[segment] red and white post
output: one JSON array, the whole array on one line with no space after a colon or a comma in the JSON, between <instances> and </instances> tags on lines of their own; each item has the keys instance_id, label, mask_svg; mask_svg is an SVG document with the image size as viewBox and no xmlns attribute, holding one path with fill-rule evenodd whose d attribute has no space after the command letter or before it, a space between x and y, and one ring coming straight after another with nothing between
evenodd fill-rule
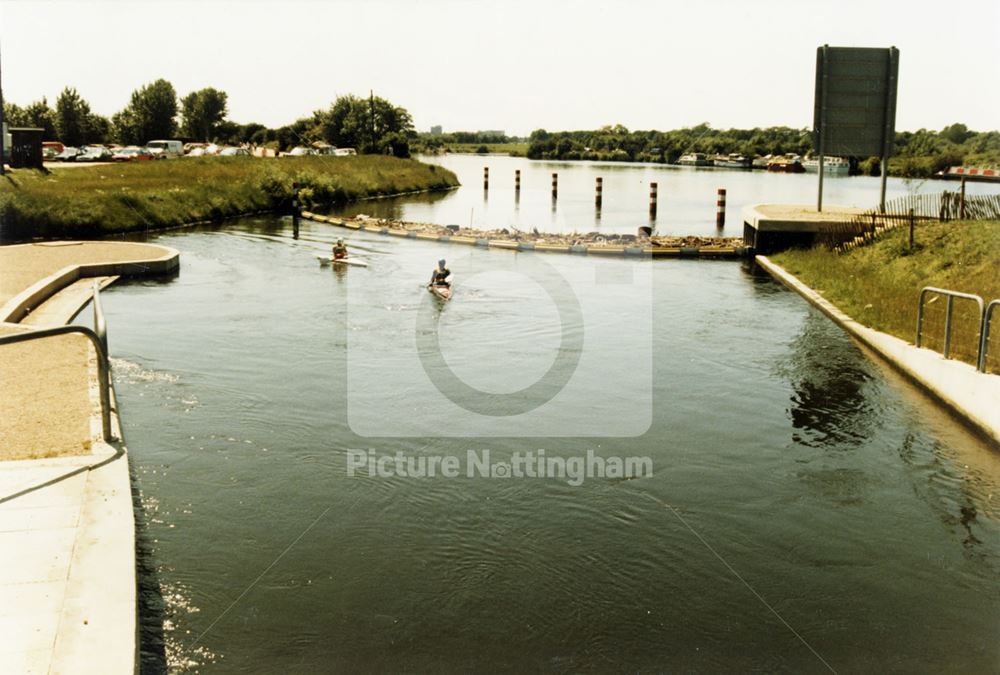
<instances>
[{"instance_id":1,"label":"red and white post","mask_svg":"<svg viewBox=\"0 0 1000 675\"><path fill-rule=\"evenodd\" d=\"M557 198L558 192L558 173L552 173L551 193L553 201Z\"/></svg>"},{"instance_id":2,"label":"red and white post","mask_svg":"<svg viewBox=\"0 0 1000 675\"><path fill-rule=\"evenodd\" d=\"M489 167L484 167L484 175L483 182L484 190L489 190Z\"/></svg>"},{"instance_id":3,"label":"red and white post","mask_svg":"<svg viewBox=\"0 0 1000 675\"><path fill-rule=\"evenodd\" d=\"M717 193L717 202L716 225L720 229L724 228L725 223L726 205L726 188L718 188Z\"/></svg>"},{"instance_id":4,"label":"red and white post","mask_svg":"<svg viewBox=\"0 0 1000 675\"><path fill-rule=\"evenodd\" d=\"M649 206L649 214L651 218L655 218L657 210L658 189L658 185L655 181L650 183Z\"/></svg>"},{"instance_id":5,"label":"red and white post","mask_svg":"<svg viewBox=\"0 0 1000 675\"><path fill-rule=\"evenodd\" d=\"M603 177L596 177L595 182L595 206L598 210L602 208L603 188Z\"/></svg>"}]
</instances>

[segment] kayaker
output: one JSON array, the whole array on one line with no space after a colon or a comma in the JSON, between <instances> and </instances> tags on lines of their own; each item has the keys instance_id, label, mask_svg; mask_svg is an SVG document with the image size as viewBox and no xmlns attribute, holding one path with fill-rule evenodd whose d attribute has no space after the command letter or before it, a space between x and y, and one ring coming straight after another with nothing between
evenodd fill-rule
<instances>
[{"instance_id":1,"label":"kayaker","mask_svg":"<svg viewBox=\"0 0 1000 675\"><path fill-rule=\"evenodd\" d=\"M451 273L447 268L445 259L438 260L438 266L432 273L430 285L449 287L451 283L447 280Z\"/></svg>"},{"instance_id":2,"label":"kayaker","mask_svg":"<svg viewBox=\"0 0 1000 675\"><path fill-rule=\"evenodd\" d=\"M347 248L342 238L338 238L337 242L333 247L332 253L335 260L338 260L347 258L348 254Z\"/></svg>"}]
</instances>

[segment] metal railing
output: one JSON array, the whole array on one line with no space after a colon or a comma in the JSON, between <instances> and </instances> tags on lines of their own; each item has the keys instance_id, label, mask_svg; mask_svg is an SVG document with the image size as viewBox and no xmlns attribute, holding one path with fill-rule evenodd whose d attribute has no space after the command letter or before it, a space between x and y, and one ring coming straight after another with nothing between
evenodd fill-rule
<instances>
[{"instance_id":1,"label":"metal railing","mask_svg":"<svg viewBox=\"0 0 1000 675\"><path fill-rule=\"evenodd\" d=\"M1000 307L1000 299L995 299L988 304L984 312L980 332L980 341L978 361L978 371L985 373L987 364L987 356L989 345L990 323L991 323L992 313L995 308Z\"/></svg>"},{"instance_id":2,"label":"metal railing","mask_svg":"<svg viewBox=\"0 0 1000 675\"><path fill-rule=\"evenodd\" d=\"M81 334L90 340L94 347L97 355L98 374L102 423L102 439L109 443L115 439L112 432L110 394L110 365L107 348L106 322L100 305L98 285L95 281L93 298L95 329L77 325L69 325L38 329L8 335L0 336L0 345L17 343L69 334Z\"/></svg>"},{"instance_id":3,"label":"metal railing","mask_svg":"<svg viewBox=\"0 0 1000 675\"><path fill-rule=\"evenodd\" d=\"M933 287L923 287L920 293L918 307L916 336L915 345L920 348L922 341L922 330L924 314L924 298L929 293L947 296L943 353L945 359L950 357L952 321L954 298L967 299L976 302L979 309L979 325L981 333L984 311L984 302L980 296L951 290ZM977 336L977 345L979 344L981 336ZM979 362L979 355L977 355L977 367Z\"/></svg>"}]
</instances>

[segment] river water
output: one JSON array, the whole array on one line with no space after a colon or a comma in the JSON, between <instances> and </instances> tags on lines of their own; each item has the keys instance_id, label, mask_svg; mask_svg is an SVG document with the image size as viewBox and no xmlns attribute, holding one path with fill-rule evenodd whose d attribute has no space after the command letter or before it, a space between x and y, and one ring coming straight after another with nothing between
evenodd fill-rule
<instances>
[{"instance_id":1,"label":"river water","mask_svg":"<svg viewBox=\"0 0 1000 675\"><path fill-rule=\"evenodd\" d=\"M517 228L525 231L635 233L638 226L651 225L661 234L715 236L717 188L727 189L727 218L722 234L742 237L741 208L758 203L816 204L818 175L814 174L782 174L759 171L719 169L712 167L681 167L660 164L540 161L505 156L456 154L422 157L423 161L440 164L455 172L463 186L447 193L356 203L335 211L343 215L363 214L428 223L468 225L486 229ZM878 205L881 179L869 177L825 176L823 204L869 208ZM933 193L959 189L956 182L889 178L887 182L887 200L912 194ZM997 194L1000 184L968 182L967 194ZM658 206L655 220L649 220L649 183L658 183ZM603 178L603 204L599 213L595 208L595 177ZM554 204L551 196L551 174L558 173L558 197ZM516 171L521 170L521 191L518 199L514 188ZM489 167L490 189L483 191L483 169Z\"/></svg>"},{"instance_id":2,"label":"river water","mask_svg":"<svg viewBox=\"0 0 1000 675\"><path fill-rule=\"evenodd\" d=\"M143 671L258 672L821 672L828 671L995 672L1000 621L1000 455L859 349L844 333L797 296L735 261L634 261L446 248L434 243L351 232L349 246L370 266L336 271L313 258L344 231L305 221L296 240L288 218L260 217L151 237L182 252L182 270L176 279L119 283L104 294L115 377L142 516ZM652 475L525 478L479 475L418 477L352 471L354 453L467 459L471 451L499 463L544 450L548 457L649 458ZM456 275L454 300L436 305L421 285L444 250ZM524 413L518 393L556 370L569 377ZM471 410L474 397L433 384L447 370L495 404L492 414ZM421 361L430 334L438 343L438 361Z\"/></svg>"}]
</instances>

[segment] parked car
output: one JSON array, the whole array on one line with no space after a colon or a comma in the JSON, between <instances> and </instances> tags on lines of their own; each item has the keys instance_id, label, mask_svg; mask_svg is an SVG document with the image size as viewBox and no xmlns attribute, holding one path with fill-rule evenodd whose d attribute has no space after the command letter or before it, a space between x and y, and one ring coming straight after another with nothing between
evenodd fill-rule
<instances>
[{"instance_id":1,"label":"parked car","mask_svg":"<svg viewBox=\"0 0 1000 675\"><path fill-rule=\"evenodd\" d=\"M43 161L51 161L55 160L56 156L66 148L63 143L56 141L45 141L42 143L43 149ZM9 143L4 148L10 148Z\"/></svg>"},{"instance_id":2,"label":"parked car","mask_svg":"<svg viewBox=\"0 0 1000 675\"><path fill-rule=\"evenodd\" d=\"M334 152L334 156L355 156L357 153L354 148L337 148Z\"/></svg>"},{"instance_id":3,"label":"parked car","mask_svg":"<svg viewBox=\"0 0 1000 675\"><path fill-rule=\"evenodd\" d=\"M315 154L311 148L300 146L294 148L289 152L284 154L290 156L304 156L311 155Z\"/></svg>"},{"instance_id":4,"label":"parked car","mask_svg":"<svg viewBox=\"0 0 1000 675\"><path fill-rule=\"evenodd\" d=\"M136 161L153 160L155 156L145 148L134 146L128 146L121 149L112 156L113 161Z\"/></svg>"},{"instance_id":5,"label":"parked car","mask_svg":"<svg viewBox=\"0 0 1000 675\"><path fill-rule=\"evenodd\" d=\"M184 150L182 142L178 140L155 140L147 142L146 147L158 158L178 157L182 155Z\"/></svg>"},{"instance_id":6,"label":"parked car","mask_svg":"<svg viewBox=\"0 0 1000 675\"><path fill-rule=\"evenodd\" d=\"M80 162L93 162L110 161L113 156L112 152L104 146L86 146L81 154L77 156L75 161Z\"/></svg>"},{"instance_id":7,"label":"parked car","mask_svg":"<svg viewBox=\"0 0 1000 675\"><path fill-rule=\"evenodd\" d=\"M55 156L54 160L64 162L74 161L83 151L82 149L74 147L65 147L62 151Z\"/></svg>"},{"instance_id":8,"label":"parked car","mask_svg":"<svg viewBox=\"0 0 1000 675\"><path fill-rule=\"evenodd\" d=\"M188 152L186 156L191 157L200 157L205 155L205 148L201 146L197 146L199 147L194 147Z\"/></svg>"},{"instance_id":9,"label":"parked car","mask_svg":"<svg viewBox=\"0 0 1000 675\"><path fill-rule=\"evenodd\" d=\"M227 147L222 150L218 155L227 157L232 156L250 156L250 152L248 149L240 147Z\"/></svg>"}]
</instances>

